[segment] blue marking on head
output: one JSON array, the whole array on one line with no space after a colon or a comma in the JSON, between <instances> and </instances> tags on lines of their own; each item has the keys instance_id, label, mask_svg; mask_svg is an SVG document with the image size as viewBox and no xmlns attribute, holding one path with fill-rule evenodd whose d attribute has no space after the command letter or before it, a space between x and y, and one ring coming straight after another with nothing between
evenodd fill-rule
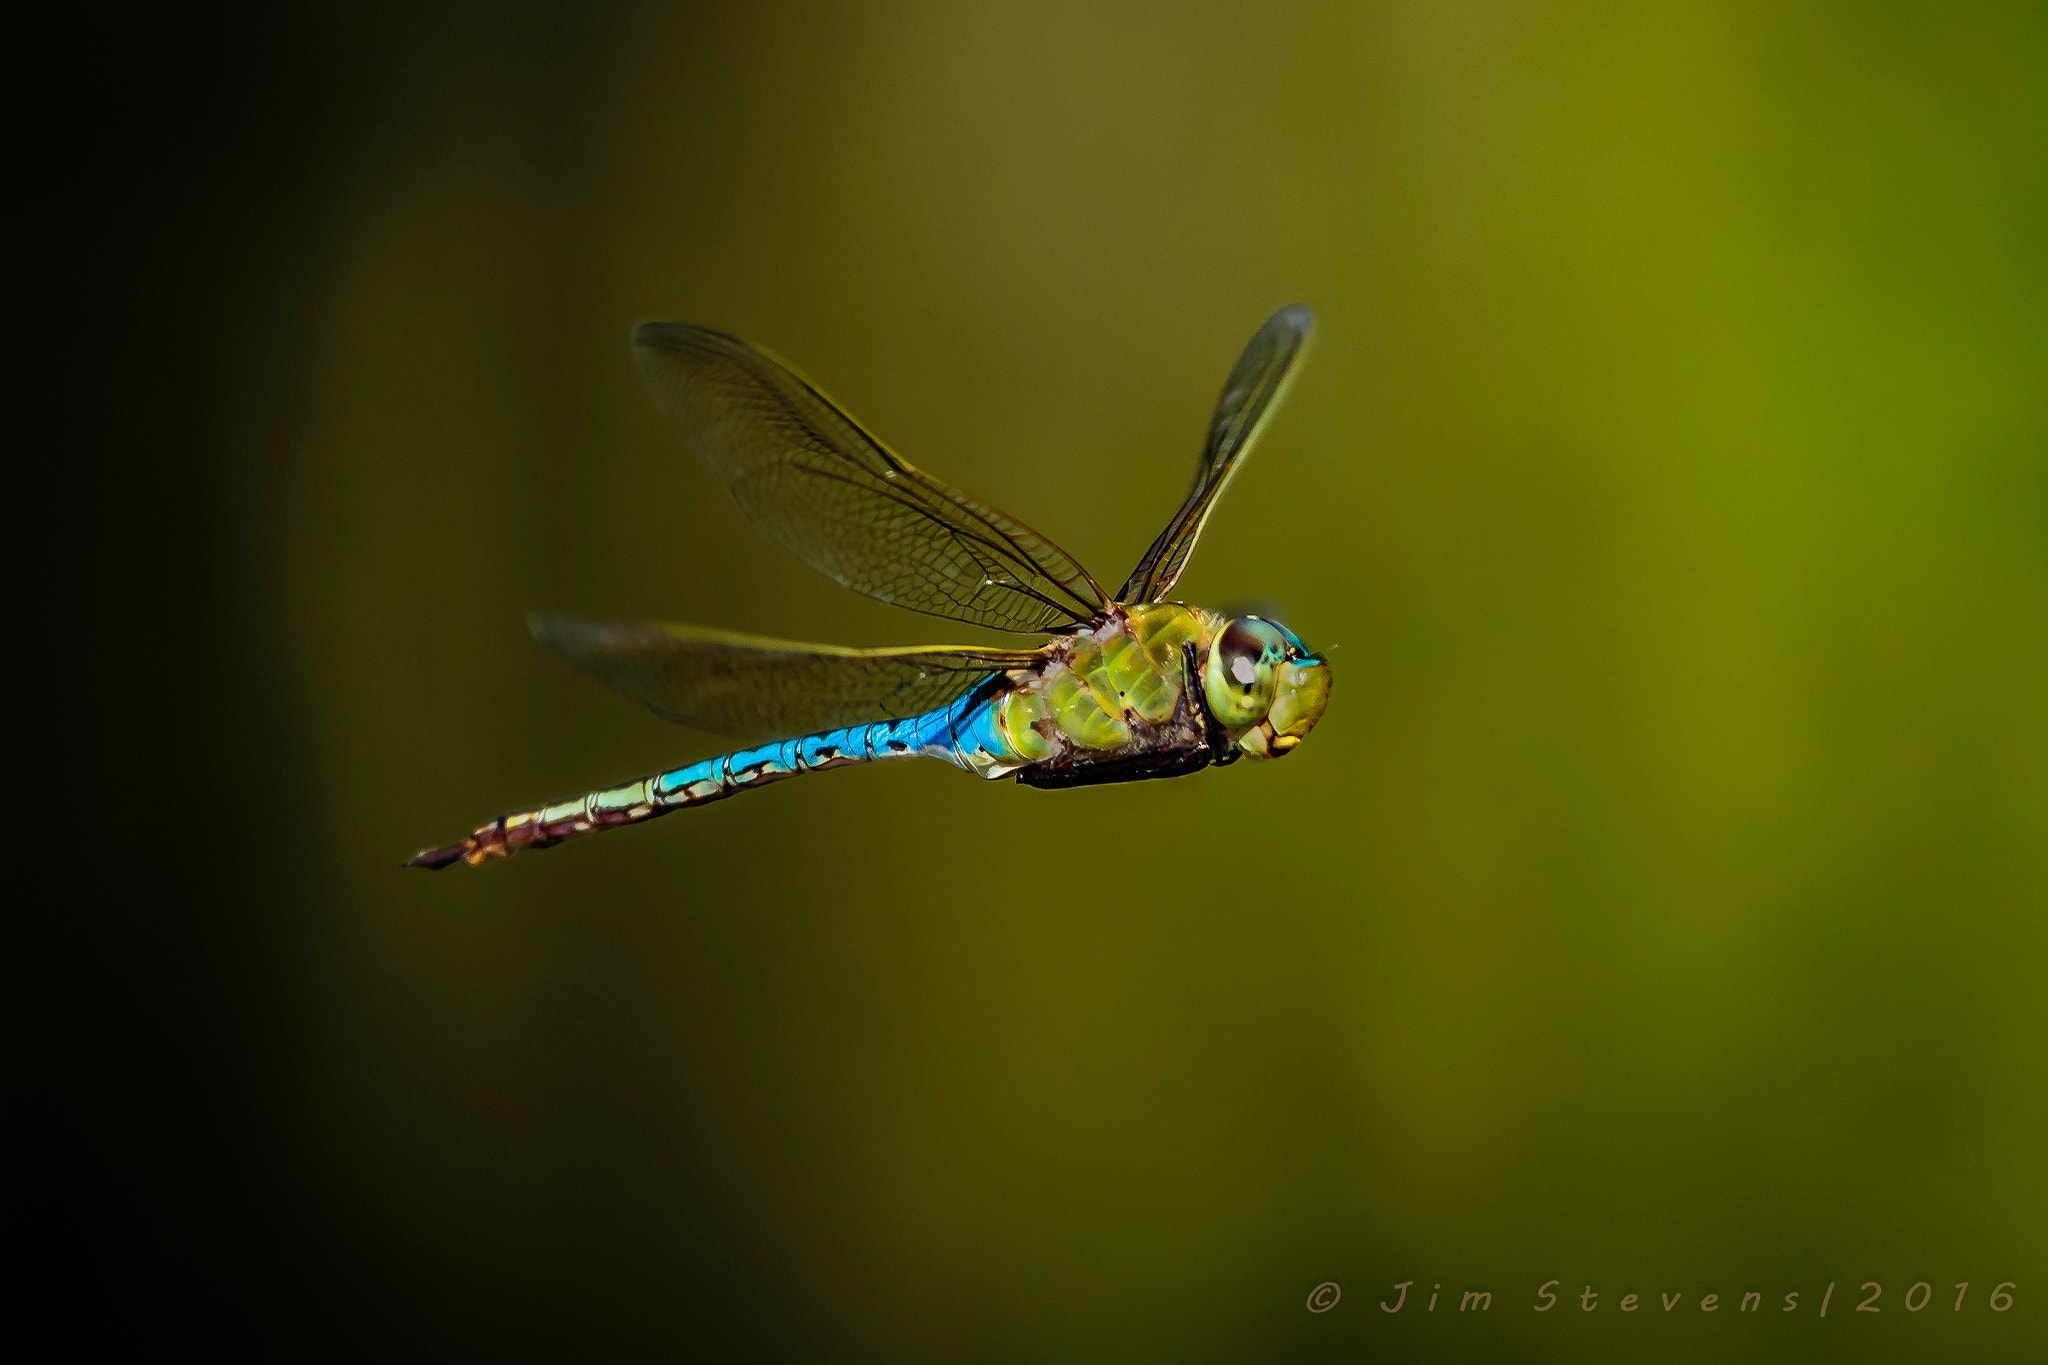
<instances>
[{"instance_id":1,"label":"blue marking on head","mask_svg":"<svg viewBox=\"0 0 2048 1365\"><path fill-rule=\"evenodd\" d=\"M1288 658L1294 662L1319 662L1321 657L1310 650L1305 644L1289 627L1278 621L1264 616L1253 617L1262 621L1276 630L1284 637L1288 647Z\"/></svg>"}]
</instances>

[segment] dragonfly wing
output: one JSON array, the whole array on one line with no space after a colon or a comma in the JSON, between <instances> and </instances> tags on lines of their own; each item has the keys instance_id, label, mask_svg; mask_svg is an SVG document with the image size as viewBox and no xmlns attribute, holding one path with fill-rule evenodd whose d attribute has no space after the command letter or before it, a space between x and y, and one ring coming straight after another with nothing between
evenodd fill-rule
<instances>
[{"instance_id":1,"label":"dragonfly wing","mask_svg":"<svg viewBox=\"0 0 2048 1365\"><path fill-rule=\"evenodd\" d=\"M680 724L754 740L784 738L864 722L919 715L952 701L992 672L1037 664L1043 651L937 647L862 650L784 641L680 624L600 624L555 617L531 619L534 636L585 673Z\"/></svg>"},{"instance_id":2,"label":"dragonfly wing","mask_svg":"<svg viewBox=\"0 0 2048 1365\"><path fill-rule=\"evenodd\" d=\"M1120 602L1158 601L1168 593L1181 574L1214 505L1287 388L1312 331L1313 315L1309 309L1295 304L1273 314L1245 347L1223 387L1190 495L1132 573L1117 597Z\"/></svg>"},{"instance_id":3,"label":"dragonfly wing","mask_svg":"<svg viewBox=\"0 0 2048 1365\"><path fill-rule=\"evenodd\" d=\"M785 363L736 339L704 328L650 322L637 331L636 350L642 371L667 417L727 491L767 535L824 575L867 596L949 619L1012 631L1037 631L1085 620L1104 602L1104 593L1070 555L1019 521L908 464Z\"/></svg>"}]
</instances>

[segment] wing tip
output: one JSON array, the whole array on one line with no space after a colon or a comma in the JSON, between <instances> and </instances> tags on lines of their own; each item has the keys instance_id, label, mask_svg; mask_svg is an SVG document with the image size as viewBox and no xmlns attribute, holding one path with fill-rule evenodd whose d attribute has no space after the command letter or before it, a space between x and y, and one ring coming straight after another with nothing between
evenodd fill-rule
<instances>
[{"instance_id":1,"label":"wing tip","mask_svg":"<svg viewBox=\"0 0 2048 1365\"><path fill-rule=\"evenodd\" d=\"M685 325L661 320L650 320L637 325L634 332L634 340L636 347L647 347L659 344L684 328Z\"/></svg>"},{"instance_id":2,"label":"wing tip","mask_svg":"<svg viewBox=\"0 0 2048 1365\"><path fill-rule=\"evenodd\" d=\"M699 325L660 320L648 320L637 325L634 332L635 352L667 351L676 352L705 349L707 342L711 343L710 349L743 352L754 349L738 338L716 329Z\"/></svg>"},{"instance_id":3,"label":"wing tip","mask_svg":"<svg viewBox=\"0 0 2048 1365\"><path fill-rule=\"evenodd\" d=\"M686 324L655 320L641 323L635 328L633 349L636 361L651 384L664 365L664 359L674 364L674 358L684 356L699 348L692 344L693 338L701 338L707 330Z\"/></svg>"},{"instance_id":4,"label":"wing tip","mask_svg":"<svg viewBox=\"0 0 2048 1365\"><path fill-rule=\"evenodd\" d=\"M597 651L616 638L625 628L615 624L595 623L564 615L529 613L526 619L529 632L536 641L555 654L580 666Z\"/></svg>"},{"instance_id":5,"label":"wing tip","mask_svg":"<svg viewBox=\"0 0 2048 1365\"><path fill-rule=\"evenodd\" d=\"M526 623L530 634L535 641L556 655L574 660L575 627L581 624L568 617L538 613L528 613Z\"/></svg>"}]
</instances>

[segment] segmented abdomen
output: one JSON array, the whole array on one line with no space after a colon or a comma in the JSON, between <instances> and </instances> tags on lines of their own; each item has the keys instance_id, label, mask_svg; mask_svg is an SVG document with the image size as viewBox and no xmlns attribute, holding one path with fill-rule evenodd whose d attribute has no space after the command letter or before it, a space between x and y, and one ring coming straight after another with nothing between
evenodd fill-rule
<instances>
[{"instance_id":1,"label":"segmented abdomen","mask_svg":"<svg viewBox=\"0 0 2048 1365\"><path fill-rule=\"evenodd\" d=\"M948 706L920 716L853 726L734 752L558 803L511 813L482 827L457 845L425 850L406 864L435 869L460 861L474 865L527 848L545 847L594 831L643 822L683 808L710 803L742 791L814 771L897 758L936 757L983 775L1000 775L1023 762L995 726L993 679Z\"/></svg>"}]
</instances>

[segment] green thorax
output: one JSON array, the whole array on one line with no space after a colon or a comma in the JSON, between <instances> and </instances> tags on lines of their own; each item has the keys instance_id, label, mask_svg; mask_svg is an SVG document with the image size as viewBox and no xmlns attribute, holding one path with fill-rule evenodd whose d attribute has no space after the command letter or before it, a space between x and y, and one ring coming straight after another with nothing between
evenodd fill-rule
<instances>
[{"instance_id":1,"label":"green thorax","mask_svg":"<svg viewBox=\"0 0 2048 1365\"><path fill-rule=\"evenodd\" d=\"M1106 753L1149 747L1152 732L1174 720L1185 693L1183 646L1192 643L1202 652L1220 622L1213 614L1171 602L1111 607L1093 625L1060 641L1044 664L1018 682L999 704L998 727L1021 759L1035 763L1075 749Z\"/></svg>"}]
</instances>

